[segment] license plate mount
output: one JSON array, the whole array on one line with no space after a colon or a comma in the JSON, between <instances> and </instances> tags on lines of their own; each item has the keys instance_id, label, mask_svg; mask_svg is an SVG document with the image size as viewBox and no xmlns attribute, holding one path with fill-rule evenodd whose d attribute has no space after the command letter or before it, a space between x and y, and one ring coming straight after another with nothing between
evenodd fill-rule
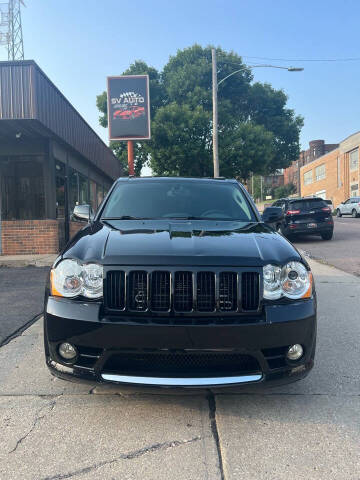
<instances>
[{"instance_id":1,"label":"license plate mount","mask_svg":"<svg viewBox=\"0 0 360 480\"><path fill-rule=\"evenodd\" d=\"M316 228L317 227L317 223L308 223L308 228Z\"/></svg>"}]
</instances>

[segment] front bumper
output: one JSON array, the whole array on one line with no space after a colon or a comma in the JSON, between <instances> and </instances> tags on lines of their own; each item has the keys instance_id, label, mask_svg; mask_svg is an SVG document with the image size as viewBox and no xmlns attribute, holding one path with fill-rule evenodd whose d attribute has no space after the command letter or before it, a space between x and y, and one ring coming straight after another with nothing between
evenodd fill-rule
<instances>
[{"instance_id":1,"label":"front bumper","mask_svg":"<svg viewBox=\"0 0 360 480\"><path fill-rule=\"evenodd\" d=\"M173 325L139 324L139 319L119 317L105 317L100 303L74 301L49 296L46 303L44 328L46 363L54 375L67 380L95 383L113 383L127 385L196 388L203 388L245 385L257 385L290 383L306 376L313 366L316 338L316 297L286 304L265 305L260 316L238 317L231 325L228 318L224 318L224 324L196 325ZM76 346L79 354L74 363L64 361L58 354L58 345L63 342L68 342ZM289 362L285 356L288 346L299 342L304 347L304 356L297 362Z\"/></svg>"}]
</instances>

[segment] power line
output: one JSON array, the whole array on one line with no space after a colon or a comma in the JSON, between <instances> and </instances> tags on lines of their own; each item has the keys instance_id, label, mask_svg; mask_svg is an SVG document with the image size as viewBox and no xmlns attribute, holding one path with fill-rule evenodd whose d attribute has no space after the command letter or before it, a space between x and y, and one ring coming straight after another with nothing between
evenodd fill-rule
<instances>
[{"instance_id":1,"label":"power line","mask_svg":"<svg viewBox=\"0 0 360 480\"><path fill-rule=\"evenodd\" d=\"M254 59L263 60L279 61L294 62L341 62L360 61L360 57L339 58L317 59L292 58L280 58L266 57L248 56L242 55L242 58Z\"/></svg>"}]
</instances>

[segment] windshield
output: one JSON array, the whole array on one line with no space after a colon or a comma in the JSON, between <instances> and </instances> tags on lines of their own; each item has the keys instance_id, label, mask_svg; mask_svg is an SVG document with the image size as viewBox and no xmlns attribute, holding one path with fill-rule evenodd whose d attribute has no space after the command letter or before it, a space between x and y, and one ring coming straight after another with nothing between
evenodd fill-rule
<instances>
[{"instance_id":1,"label":"windshield","mask_svg":"<svg viewBox=\"0 0 360 480\"><path fill-rule=\"evenodd\" d=\"M161 181L146 180L142 182L133 182L119 183L115 188L110 197L102 214L102 219L116 219L120 218L129 219L135 218L146 219L196 219L219 220L237 220L246 222L257 221L253 211L241 190L236 184L216 182L175 181L177 180Z\"/></svg>"},{"instance_id":2,"label":"windshield","mask_svg":"<svg viewBox=\"0 0 360 480\"><path fill-rule=\"evenodd\" d=\"M290 204L291 208L291 209L298 210L310 210L315 208L319 208L328 207L327 203L323 200L319 199L316 199L312 200L302 200L293 202Z\"/></svg>"}]
</instances>

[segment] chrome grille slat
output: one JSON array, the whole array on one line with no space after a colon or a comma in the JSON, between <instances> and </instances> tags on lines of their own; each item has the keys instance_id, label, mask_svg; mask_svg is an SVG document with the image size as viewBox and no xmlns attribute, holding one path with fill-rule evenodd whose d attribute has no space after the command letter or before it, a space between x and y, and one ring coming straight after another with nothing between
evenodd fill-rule
<instances>
[{"instance_id":1,"label":"chrome grille slat","mask_svg":"<svg viewBox=\"0 0 360 480\"><path fill-rule=\"evenodd\" d=\"M223 271L189 270L159 270L152 269L132 270L126 266L123 271L111 270L106 273L104 285L104 305L107 310L112 311L154 312L159 314L174 313L212 315L218 314L255 313L260 313L260 275L259 271L233 271L229 270ZM176 324L175 318L172 323Z\"/></svg>"}]
</instances>

